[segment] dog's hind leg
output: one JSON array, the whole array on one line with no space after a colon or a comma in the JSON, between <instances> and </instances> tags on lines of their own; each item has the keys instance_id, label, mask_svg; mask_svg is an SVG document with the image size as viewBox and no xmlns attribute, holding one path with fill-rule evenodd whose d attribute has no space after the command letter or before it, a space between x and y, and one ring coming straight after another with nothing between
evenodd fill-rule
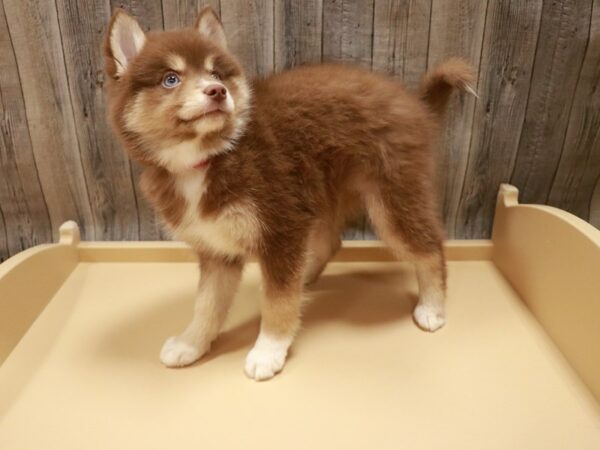
<instances>
[{"instance_id":1,"label":"dog's hind leg","mask_svg":"<svg viewBox=\"0 0 600 450\"><path fill-rule=\"evenodd\" d=\"M341 240L337 228L332 223L325 221L319 221L313 228L308 243L307 256L307 260L303 279L305 284L309 284L315 282L326 266L329 261L339 249L341 245Z\"/></svg>"},{"instance_id":2,"label":"dog's hind leg","mask_svg":"<svg viewBox=\"0 0 600 450\"><path fill-rule=\"evenodd\" d=\"M434 332L445 324L445 309L446 269L443 251L443 241L441 227L434 211L433 204L427 191L423 190L423 195L419 195L419 190L411 188L410 192L402 192L402 188L396 185L384 189L378 188L369 189L365 194L365 203L370 218L379 236L391 249L398 258L414 262L420 291L419 300L413 312L414 320L421 329Z\"/></svg>"}]
</instances>

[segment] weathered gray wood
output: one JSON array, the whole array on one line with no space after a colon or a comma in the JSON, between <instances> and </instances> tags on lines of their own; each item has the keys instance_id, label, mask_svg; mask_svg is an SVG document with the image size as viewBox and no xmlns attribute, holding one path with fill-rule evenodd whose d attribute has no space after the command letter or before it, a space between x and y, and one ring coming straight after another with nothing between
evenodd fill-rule
<instances>
[{"instance_id":1,"label":"weathered gray wood","mask_svg":"<svg viewBox=\"0 0 600 450\"><path fill-rule=\"evenodd\" d=\"M43 192L49 210L52 229L56 234L61 223L71 218L80 224L84 238L95 238L95 227L81 162L69 93L56 10L54 2L40 2L17 0L4 0L6 17L16 57L23 93L32 146Z\"/></svg>"},{"instance_id":2,"label":"weathered gray wood","mask_svg":"<svg viewBox=\"0 0 600 450\"><path fill-rule=\"evenodd\" d=\"M64 220L75 219L81 224L86 239L155 239L164 237L154 212L139 193L137 164L129 163L106 125L101 71L100 44L112 8L122 7L137 18L145 31L192 25L199 8L208 2L221 13L230 44L251 76L323 59L358 63L403 78L409 86L415 86L425 70L449 56L462 55L479 70L479 102L465 95L452 100L439 146L441 204L450 237L489 237L498 183L509 180L519 186L523 202L548 202L600 224L600 0L365 0L105 0L96 2L4 0L0 14L0 259L39 242L48 241ZM349 238L373 237L362 217L344 237Z\"/></svg>"},{"instance_id":3,"label":"weathered gray wood","mask_svg":"<svg viewBox=\"0 0 600 450\"><path fill-rule=\"evenodd\" d=\"M110 16L110 10L108 4L92 2L72 2L68 0L57 0L56 2L70 92L79 144L92 211L95 217L96 239L105 240L139 240L139 222L130 166L127 156L114 137L107 123L103 79L102 41L107 21Z\"/></svg>"},{"instance_id":4,"label":"weathered gray wood","mask_svg":"<svg viewBox=\"0 0 600 450\"><path fill-rule=\"evenodd\" d=\"M456 217L461 194L462 183L465 176L476 100L473 96L462 94L454 97L450 102L437 148L438 183L440 206L449 239L462 236L461 230L456 230ZM477 75L479 69L487 5L487 1L477 0L433 0L432 8L428 58L428 67L431 69L449 57L458 56L463 58L471 64Z\"/></svg>"},{"instance_id":5,"label":"weathered gray wood","mask_svg":"<svg viewBox=\"0 0 600 450\"><path fill-rule=\"evenodd\" d=\"M480 99L476 106L470 150L456 226L457 234L473 238L486 237L490 234L498 186L503 182L509 181L515 161L530 85L532 69L540 24L542 0L520 0L508 2L489 1L478 87Z\"/></svg>"},{"instance_id":6,"label":"weathered gray wood","mask_svg":"<svg viewBox=\"0 0 600 450\"><path fill-rule=\"evenodd\" d=\"M184 27L189 27L193 26L198 14L198 11L203 7L209 5L214 9L217 14L220 14L220 0L162 0L162 7L164 19L164 29L169 30Z\"/></svg>"},{"instance_id":7,"label":"weathered gray wood","mask_svg":"<svg viewBox=\"0 0 600 450\"><path fill-rule=\"evenodd\" d=\"M276 71L282 70L308 62L319 62L322 57L322 0L308 0L300 2L292 0L275 1L274 32L274 38L275 52L274 67Z\"/></svg>"},{"instance_id":8,"label":"weathered gray wood","mask_svg":"<svg viewBox=\"0 0 600 450\"><path fill-rule=\"evenodd\" d=\"M553 177L558 165L563 144L576 85L588 40L592 0L564 0L544 3L539 41L535 58L532 85L515 165L515 170L510 182L520 189L520 200L527 203L546 202L549 194Z\"/></svg>"},{"instance_id":9,"label":"weathered gray wood","mask_svg":"<svg viewBox=\"0 0 600 450\"><path fill-rule=\"evenodd\" d=\"M160 30L164 29L164 22L162 10L163 6L161 0L110 0L111 11L117 8L122 8L137 19L144 31L156 30Z\"/></svg>"},{"instance_id":10,"label":"weathered gray wood","mask_svg":"<svg viewBox=\"0 0 600 450\"><path fill-rule=\"evenodd\" d=\"M399 77L408 87L416 87L427 68L432 0L375 0L374 17L373 68ZM445 2L447 9L451 4L456 8L455 2Z\"/></svg>"},{"instance_id":11,"label":"weathered gray wood","mask_svg":"<svg viewBox=\"0 0 600 450\"><path fill-rule=\"evenodd\" d=\"M131 162L131 176L134 184L135 196L139 220L139 233L140 239L147 240L163 239L167 238L160 225L159 220L155 212L150 205L145 199L139 188L139 180L141 173L141 168L136 162ZM161 0L111 0L111 11L118 7L122 8L135 17L144 31L156 31L164 29Z\"/></svg>"},{"instance_id":12,"label":"weathered gray wood","mask_svg":"<svg viewBox=\"0 0 600 450\"><path fill-rule=\"evenodd\" d=\"M273 0L250 0L246 1L223 1L221 5L221 18L228 41L229 47L238 58L249 76L264 75L272 73L274 65L274 43L273 26L274 22L273 9Z\"/></svg>"},{"instance_id":13,"label":"weathered gray wood","mask_svg":"<svg viewBox=\"0 0 600 450\"><path fill-rule=\"evenodd\" d=\"M600 174L599 174L595 184L595 186L590 203L590 209L589 220L591 224L600 229Z\"/></svg>"},{"instance_id":14,"label":"weathered gray wood","mask_svg":"<svg viewBox=\"0 0 600 450\"><path fill-rule=\"evenodd\" d=\"M11 254L8 248L8 236L4 216L0 207L0 263L7 259Z\"/></svg>"},{"instance_id":15,"label":"weathered gray wood","mask_svg":"<svg viewBox=\"0 0 600 450\"><path fill-rule=\"evenodd\" d=\"M358 1L354 0L323 0L323 59L329 61L336 61L351 62L368 67L372 66L373 22L373 0Z\"/></svg>"},{"instance_id":16,"label":"weathered gray wood","mask_svg":"<svg viewBox=\"0 0 600 450\"><path fill-rule=\"evenodd\" d=\"M587 220L590 215L590 208L600 173L600 0L594 0L589 41L576 89L561 157L553 184L550 192L549 203L572 212Z\"/></svg>"},{"instance_id":17,"label":"weathered gray wood","mask_svg":"<svg viewBox=\"0 0 600 450\"><path fill-rule=\"evenodd\" d=\"M34 245L51 240L51 230L48 211L38 178L26 116L21 86L11 39L2 3L0 6L0 260L6 259L9 255Z\"/></svg>"}]
</instances>

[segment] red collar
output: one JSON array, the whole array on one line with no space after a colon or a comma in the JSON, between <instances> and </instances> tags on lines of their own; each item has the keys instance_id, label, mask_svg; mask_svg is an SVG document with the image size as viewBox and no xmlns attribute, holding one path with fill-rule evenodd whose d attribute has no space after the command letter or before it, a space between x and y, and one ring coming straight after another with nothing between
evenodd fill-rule
<instances>
[{"instance_id":1,"label":"red collar","mask_svg":"<svg viewBox=\"0 0 600 450\"><path fill-rule=\"evenodd\" d=\"M201 169L205 168L209 165L211 158L212 157L208 157L207 159L202 160L194 165L193 168L198 170Z\"/></svg>"}]
</instances>

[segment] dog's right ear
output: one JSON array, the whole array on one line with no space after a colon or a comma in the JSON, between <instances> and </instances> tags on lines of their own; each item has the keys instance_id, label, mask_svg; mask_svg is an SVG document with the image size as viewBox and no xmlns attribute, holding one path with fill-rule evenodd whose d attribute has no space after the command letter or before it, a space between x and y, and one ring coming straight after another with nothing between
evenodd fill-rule
<instances>
[{"instance_id":1,"label":"dog's right ear","mask_svg":"<svg viewBox=\"0 0 600 450\"><path fill-rule=\"evenodd\" d=\"M118 8L114 12L109 24L108 31L105 38L104 45L105 69L108 75L113 78L118 79L125 73L133 60L141 51L146 41L145 35L138 23L122 9Z\"/></svg>"}]
</instances>

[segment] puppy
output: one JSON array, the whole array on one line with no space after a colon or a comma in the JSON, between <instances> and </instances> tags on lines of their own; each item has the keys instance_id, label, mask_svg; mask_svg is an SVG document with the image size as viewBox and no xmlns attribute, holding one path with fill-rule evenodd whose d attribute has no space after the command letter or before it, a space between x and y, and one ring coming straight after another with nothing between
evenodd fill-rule
<instances>
[{"instance_id":1,"label":"puppy","mask_svg":"<svg viewBox=\"0 0 600 450\"><path fill-rule=\"evenodd\" d=\"M245 261L251 257L259 261L264 280L261 329L256 343L246 358L245 371L250 378L264 381L282 370L289 348L300 325L301 299L304 284L315 280L340 246L339 234L347 219L361 209L365 209L379 236L398 257L414 261L421 295L414 312L414 320L423 329L433 331L445 324L444 304L446 273L442 247L443 235L434 200L434 143L445 106L454 87L468 91L472 76L467 63L451 59L424 77L419 94L408 93L398 81L356 67L332 64L304 66L249 83L238 61L228 50L222 25L212 9L206 8L201 11L193 29L145 34L134 19L117 9L110 22L104 48L109 112L113 128L131 157L143 165L141 188L175 238L186 242L197 252L200 262L200 282L192 321L181 334L166 340L159 357L168 368L189 365L206 353L223 323L239 283Z\"/></svg>"}]
</instances>

